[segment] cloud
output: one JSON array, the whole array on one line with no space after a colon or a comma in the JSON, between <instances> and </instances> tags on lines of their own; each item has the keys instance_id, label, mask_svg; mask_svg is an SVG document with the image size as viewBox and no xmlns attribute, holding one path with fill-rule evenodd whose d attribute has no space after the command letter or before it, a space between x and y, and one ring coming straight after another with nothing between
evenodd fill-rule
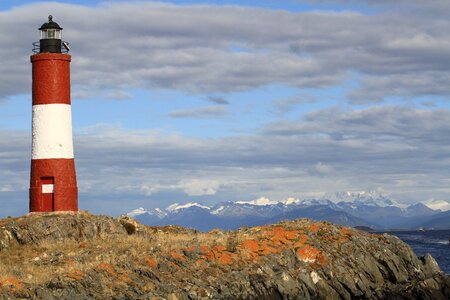
<instances>
[{"instance_id":1,"label":"cloud","mask_svg":"<svg viewBox=\"0 0 450 300\"><path fill-rule=\"evenodd\" d=\"M309 169L309 174L313 175L314 176L326 176L330 174L335 172L335 170L332 165L321 163L323 162L317 162L313 167Z\"/></svg>"},{"instance_id":2,"label":"cloud","mask_svg":"<svg viewBox=\"0 0 450 300\"><path fill-rule=\"evenodd\" d=\"M210 107L195 108L189 109L185 109L174 111L169 113L168 116L174 118L209 118L221 116L225 115L228 111L222 106L208 106Z\"/></svg>"},{"instance_id":3,"label":"cloud","mask_svg":"<svg viewBox=\"0 0 450 300\"><path fill-rule=\"evenodd\" d=\"M352 4L366 4L374 6L396 6L400 5L415 6L419 6L423 9L429 8L450 9L450 4L439 0L429 0L425 2L420 0L379 0L375 1L371 0L306 0L306 2L315 3L332 3L337 4L335 3Z\"/></svg>"},{"instance_id":4,"label":"cloud","mask_svg":"<svg viewBox=\"0 0 450 300\"><path fill-rule=\"evenodd\" d=\"M77 172L80 191L80 207L100 213L123 213L132 206L162 206L178 201L185 201L187 196L193 201L206 199L211 202L250 199L262 197L278 200L305 195L346 190L371 190L381 188L405 203L435 199L450 199L448 172L450 165L450 111L442 109L418 109L401 106L385 106L358 110L324 109L308 114L300 119L269 124L257 134L209 139L186 137L158 130L129 130L108 126L97 126L76 134L74 139ZM0 131L0 174L2 185L18 192L14 195L10 192L0 192L1 206L11 214L19 203L25 203L29 181L30 135L19 132Z\"/></svg>"},{"instance_id":5,"label":"cloud","mask_svg":"<svg viewBox=\"0 0 450 300\"><path fill-rule=\"evenodd\" d=\"M229 103L230 102L225 99L221 97L208 97L207 101L208 100L210 102L221 105L228 105Z\"/></svg>"},{"instance_id":6,"label":"cloud","mask_svg":"<svg viewBox=\"0 0 450 300\"><path fill-rule=\"evenodd\" d=\"M12 187L10 186L12 185L8 185L0 187L0 192L12 192L14 191Z\"/></svg>"},{"instance_id":7,"label":"cloud","mask_svg":"<svg viewBox=\"0 0 450 300\"><path fill-rule=\"evenodd\" d=\"M450 133L450 129L448 125L450 121L450 114L448 110L442 109L427 110L421 109L416 109L404 106L395 106L387 105L361 110L344 111L337 108L329 108L313 112L306 115L303 122L279 122L271 124L265 129L268 134L287 136L297 135L300 136L308 136L310 135L326 137L336 141L366 141L372 143L378 143L384 147L388 146L390 141L394 142L399 146L407 147L409 142L420 143L416 146L423 146L431 143L433 144L450 145L446 138ZM406 143L399 143L402 141Z\"/></svg>"},{"instance_id":8,"label":"cloud","mask_svg":"<svg viewBox=\"0 0 450 300\"><path fill-rule=\"evenodd\" d=\"M312 103L316 102L320 100L317 96L305 94L301 94L301 95L290 96L290 97L283 99L277 99L273 101L274 106L281 112L287 112L291 111L294 107L301 104Z\"/></svg>"},{"instance_id":9,"label":"cloud","mask_svg":"<svg viewBox=\"0 0 450 300\"><path fill-rule=\"evenodd\" d=\"M141 186L140 189L146 196L150 196L160 191L161 190L161 186L159 185L151 185L145 184Z\"/></svg>"},{"instance_id":10,"label":"cloud","mask_svg":"<svg viewBox=\"0 0 450 300\"><path fill-rule=\"evenodd\" d=\"M179 186L182 187L185 193L190 196L215 195L220 187L220 183L217 181L213 180L191 179L189 180L182 180L179 182Z\"/></svg>"},{"instance_id":11,"label":"cloud","mask_svg":"<svg viewBox=\"0 0 450 300\"><path fill-rule=\"evenodd\" d=\"M132 98L132 96L128 93L121 91L111 91L105 96L109 99L120 100L128 100Z\"/></svg>"},{"instance_id":12,"label":"cloud","mask_svg":"<svg viewBox=\"0 0 450 300\"><path fill-rule=\"evenodd\" d=\"M347 11L338 12L322 11L293 12L246 7L210 5L181 5L147 2L106 3L91 7L59 3L40 3L23 5L1 12L0 25L4 30L16 34L0 36L0 54L3 62L0 66L0 100L10 96L30 92L29 62L30 42L37 40L37 27L44 22L48 11L52 11L56 20L64 27L64 38L71 42L73 59L72 78L75 89L92 91L96 89L169 88L191 93L210 94L237 92L272 85L284 85L303 88L336 86L355 76L361 87L349 94L352 102L362 103L382 100L388 96L418 97L430 94L449 97L448 59L450 51L449 19L443 14L432 16L418 10L406 13L396 10L381 12L369 14ZM445 10L449 4L432 1L425 6ZM133 18L122 18L129 14ZM244 50L235 51L236 46ZM83 23L78 19L83 15Z\"/></svg>"},{"instance_id":13,"label":"cloud","mask_svg":"<svg viewBox=\"0 0 450 300\"><path fill-rule=\"evenodd\" d=\"M439 209L443 211L447 211L450 210L450 202L445 200L434 199L430 199L428 200L423 202L424 204L433 209Z\"/></svg>"},{"instance_id":14,"label":"cloud","mask_svg":"<svg viewBox=\"0 0 450 300\"><path fill-rule=\"evenodd\" d=\"M64 29L64 38L71 42L73 98L86 99L101 95L113 100L132 97L125 92L131 89L172 89L202 96L211 106L174 111L168 114L174 118L215 118L229 113L228 93L253 90L267 86L289 86L307 89L313 87L336 87L351 81L347 96L351 104L382 103L388 96L404 99L405 103L418 97L450 99L450 82L448 62L450 57L449 4L444 1L376 1L379 9L369 12L351 10L356 1L341 1L348 9L340 11L309 11L295 12L236 6L204 5L182 5L146 2L127 2L105 3L91 7L58 3L27 4L0 12L0 24L5 32L15 32L0 36L0 77L0 99L30 92L30 43L37 39L37 29L45 20L50 10ZM366 109L350 110L335 107L311 112L295 120L283 120L267 124L260 132L212 139L186 137L162 130L129 130L108 126L94 126L75 134L75 148L81 207L104 213L117 213L146 204L171 203L181 197L200 197L211 201L265 198L278 199L342 190L362 190L382 188L407 202L428 199L450 199L448 172L450 165L450 111L431 106L426 109L382 105ZM18 211L17 203L25 207L29 182L30 135L23 132L0 129L0 201L1 213ZM272 102L280 112L288 112L303 103L316 101L306 92ZM226 95L222 97L209 97L205 95Z\"/></svg>"}]
</instances>

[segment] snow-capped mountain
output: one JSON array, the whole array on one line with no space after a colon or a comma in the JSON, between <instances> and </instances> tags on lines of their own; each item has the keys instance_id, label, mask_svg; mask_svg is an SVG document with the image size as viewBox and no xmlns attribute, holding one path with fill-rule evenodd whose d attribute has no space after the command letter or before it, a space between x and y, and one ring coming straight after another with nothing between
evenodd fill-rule
<instances>
[{"instance_id":1,"label":"snow-capped mountain","mask_svg":"<svg viewBox=\"0 0 450 300\"><path fill-rule=\"evenodd\" d=\"M188 203L184 204L174 203L166 208L166 211L171 212L175 212L192 207L198 207L200 208L209 210L210 208L206 206L196 203Z\"/></svg>"},{"instance_id":2,"label":"snow-capped mountain","mask_svg":"<svg viewBox=\"0 0 450 300\"><path fill-rule=\"evenodd\" d=\"M156 208L152 209L137 208L127 214L148 225L167 225L174 224L204 230L209 230L214 228L233 229L243 226L263 225L280 221L299 218L310 218L316 220L324 220L348 226L367 226L378 229L397 228L416 228L427 219L432 223L433 217L441 210L434 210L421 203L408 206L399 204L386 196L376 192L341 192L314 199L303 199L289 198L283 201L277 201L266 198L259 198L251 201L223 202L211 207L194 202L190 203L175 203L163 209Z\"/></svg>"},{"instance_id":3,"label":"snow-capped mountain","mask_svg":"<svg viewBox=\"0 0 450 300\"><path fill-rule=\"evenodd\" d=\"M243 200L238 202L224 202L217 205L211 208L211 214L222 217L231 217L238 218L257 217L264 218L271 217L282 212L286 211L286 206L279 202L275 202L268 204L264 205L260 203L253 201L244 202Z\"/></svg>"},{"instance_id":4,"label":"snow-capped mountain","mask_svg":"<svg viewBox=\"0 0 450 300\"><path fill-rule=\"evenodd\" d=\"M362 191L360 192L339 192L332 194L325 195L323 198L331 201L336 203L345 202L350 202L356 205L364 205L385 207L392 206L403 208L401 207L406 207L406 205L400 204L377 191Z\"/></svg>"},{"instance_id":5,"label":"snow-capped mountain","mask_svg":"<svg viewBox=\"0 0 450 300\"><path fill-rule=\"evenodd\" d=\"M140 215L147 213L147 210L143 208L137 208L139 209L131 210L133 211L127 213L128 216L133 218Z\"/></svg>"},{"instance_id":6,"label":"snow-capped mountain","mask_svg":"<svg viewBox=\"0 0 450 300\"><path fill-rule=\"evenodd\" d=\"M126 214L130 217L134 217L132 218L142 215L150 215L155 216L160 219L161 219L167 216L168 213L158 208L150 209L138 208Z\"/></svg>"},{"instance_id":7,"label":"snow-capped mountain","mask_svg":"<svg viewBox=\"0 0 450 300\"><path fill-rule=\"evenodd\" d=\"M275 205L279 203L281 203L280 202L268 199L269 198L262 197L255 200L249 201L237 201L236 204L247 204L259 206Z\"/></svg>"}]
</instances>

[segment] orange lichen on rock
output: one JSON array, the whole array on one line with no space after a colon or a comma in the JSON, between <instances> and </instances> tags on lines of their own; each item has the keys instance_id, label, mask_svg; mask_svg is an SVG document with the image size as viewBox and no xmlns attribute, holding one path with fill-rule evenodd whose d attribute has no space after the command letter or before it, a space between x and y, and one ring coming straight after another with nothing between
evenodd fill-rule
<instances>
[{"instance_id":1,"label":"orange lichen on rock","mask_svg":"<svg viewBox=\"0 0 450 300\"><path fill-rule=\"evenodd\" d=\"M338 241L338 245L344 243L346 243L350 241L348 237L344 236L342 236Z\"/></svg>"},{"instance_id":2,"label":"orange lichen on rock","mask_svg":"<svg viewBox=\"0 0 450 300\"><path fill-rule=\"evenodd\" d=\"M204 267L208 266L207 262L203 259L198 259L195 263L196 266L200 268L204 268Z\"/></svg>"},{"instance_id":3,"label":"orange lichen on rock","mask_svg":"<svg viewBox=\"0 0 450 300\"><path fill-rule=\"evenodd\" d=\"M204 258L207 260L213 260L215 257L213 251L209 248L205 246L200 246L200 250L203 254Z\"/></svg>"},{"instance_id":4,"label":"orange lichen on rock","mask_svg":"<svg viewBox=\"0 0 450 300\"><path fill-rule=\"evenodd\" d=\"M183 255L180 254L176 251L172 251L170 255L173 258L178 260L182 260L182 261L186 259Z\"/></svg>"},{"instance_id":5,"label":"orange lichen on rock","mask_svg":"<svg viewBox=\"0 0 450 300\"><path fill-rule=\"evenodd\" d=\"M286 239L291 240L295 239L298 235L298 232L296 231L286 231L285 234Z\"/></svg>"},{"instance_id":6,"label":"orange lichen on rock","mask_svg":"<svg viewBox=\"0 0 450 300\"><path fill-rule=\"evenodd\" d=\"M74 270L74 271L69 272L65 274L64 273L64 277L75 280L80 280L84 279L85 275L82 271L78 270Z\"/></svg>"},{"instance_id":7,"label":"orange lichen on rock","mask_svg":"<svg viewBox=\"0 0 450 300\"><path fill-rule=\"evenodd\" d=\"M218 260L220 264L225 265L230 265L234 262L233 261L231 254L227 252L222 252Z\"/></svg>"},{"instance_id":8,"label":"orange lichen on rock","mask_svg":"<svg viewBox=\"0 0 450 300\"><path fill-rule=\"evenodd\" d=\"M314 223L310 225L308 229L309 231L314 233L320 230L322 227L320 223Z\"/></svg>"},{"instance_id":9,"label":"orange lichen on rock","mask_svg":"<svg viewBox=\"0 0 450 300\"><path fill-rule=\"evenodd\" d=\"M116 272L113 267L109 264L107 263L103 263L99 265L98 264L98 268L104 271L105 271L105 273L111 276L113 276L118 279L117 280L121 282L125 282L129 283L132 281L129 277L127 273L122 271Z\"/></svg>"},{"instance_id":10,"label":"orange lichen on rock","mask_svg":"<svg viewBox=\"0 0 450 300\"><path fill-rule=\"evenodd\" d=\"M18 290L21 290L24 286L25 285L16 278L14 277L10 277L0 281L0 286L5 286L14 288Z\"/></svg>"},{"instance_id":11,"label":"orange lichen on rock","mask_svg":"<svg viewBox=\"0 0 450 300\"><path fill-rule=\"evenodd\" d=\"M355 233L352 230L347 227L343 227L340 231L341 234L343 235L350 236L351 236Z\"/></svg>"},{"instance_id":12,"label":"orange lichen on rock","mask_svg":"<svg viewBox=\"0 0 450 300\"><path fill-rule=\"evenodd\" d=\"M276 245L287 244L291 239L295 238L295 232L290 232L288 235L286 229L282 227L274 227L273 229L269 230L266 231L266 236L271 240L272 244Z\"/></svg>"},{"instance_id":13,"label":"orange lichen on rock","mask_svg":"<svg viewBox=\"0 0 450 300\"><path fill-rule=\"evenodd\" d=\"M327 234L329 235L324 235L320 237L321 240L326 242L333 243L335 240L336 242L336 236L332 234Z\"/></svg>"},{"instance_id":14,"label":"orange lichen on rock","mask_svg":"<svg viewBox=\"0 0 450 300\"><path fill-rule=\"evenodd\" d=\"M317 256L316 263L321 267L322 267L328 264L328 259L326 255L322 252L320 252Z\"/></svg>"},{"instance_id":15,"label":"orange lichen on rock","mask_svg":"<svg viewBox=\"0 0 450 300\"><path fill-rule=\"evenodd\" d=\"M259 244L256 240L252 239L248 239L240 243L240 247L243 249L248 250L252 252L258 252L260 248Z\"/></svg>"},{"instance_id":16,"label":"orange lichen on rock","mask_svg":"<svg viewBox=\"0 0 450 300\"><path fill-rule=\"evenodd\" d=\"M277 248L272 247L266 244L263 244L260 246L259 253L263 255L268 255L274 253L280 253L280 250Z\"/></svg>"},{"instance_id":17,"label":"orange lichen on rock","mask_svg":"<svg viewBox=\"0 0 450 300\"><path fill-rule=\"evenodd\" d=\"M305 234L300 234L298 239L297 242L302 243L304 243L308 240L308 236Z\"/></svg>"},{"instance_id":18,"label":"orange lichen on rock","mask_svg":"<svg viewBox=\"0 0 450 300\"><path fill-rule=\"evenodd\" d=\"M99 265L99 268L105 271L109 274L114 276L118 274L113 270L113 269L111 265L106 263L103 263Z\"/></svg>"},{"instance_id":19,"label":"orange lichen on rock","mask_svg":"<svg viewBox=\"0 0 450 300\"><path fill-rule=\"evenodd\" d=\"M212 250L214 252L222 252L226 250L226 248L222 245L217 245L213 247Z\"/></svg>"},{"instance_id":20,"label":"orange lichen on rock","mask_svg":"<svg viewBox=\"0 0 450 300\"><path fill-rule=\"evenodd\" d=\"M197 250L196 249L196 247L194 246L190 246L192 247L188 247L183 250L190 252Z\"/></svg>"},{"instance_id":21,"label":"orange lichen on rock","mask_svg":"<svg viewBox=\"0 0 450 300\"><path fill-rule=\"evenodd\" d=\"M235 261L237 260L237 255L228 251L227 250L225 246L221 245L216 245L211 248L209 248L205 246L200 246L200 250L202 254L202 259L197 260L196 263L197 266L200 267L207 265L206 261L217 261L219 264L224 265L230 265Z\"/></svg>"},{"instance_id":22,"label":"orange lichen on rock","mask_svg":"<svg viewBox=\"0 0 450 300\"><path fill-rule=\"evenodd\" d=\"M117 298L142 299L270 299L279 296L287 299L320 298L333 298L383 297L387 299L402 295L398 293L405 291L405 298L415 299L419 295L436 295L435 299L449 299L445 289L449 282L438 271L433 259L422 260L416 259L412 250L396 238L388 235L374 235L330 223L299 220L252 228L241 228L235 231L211 231L206 233L174 226L166 227L142 227L139 234L129 234L120 223L109 217L77 216L65 215L43 217L39 215L32 215L21 221L30 223L22 228L14 224L7 228L0 228L0 235L4 234L0 254L0 299L58 298L65 294L68 299L86 298L99 299ZM15 231L21 239L13 241ZM54 233L53 227L60 229ZM98 233L91 235L92 230Z\"/></svg>"},{"instance_id":23,"label":"orange lichen on rock","mask_svg":"<svg viewBox=\"0 0 450 300\"><path fill-rule=\"evenodd\" d=\"M315 262L317 257L320 253L320 251L316 248L309 245L304 245L300 247L296 250L297 257L302 261L305 262Z\"/></svg>"},{"instance_id":24,"label":"orange lichen on rock","mask_svg":"<svg viewBox=\"0 0 450 300\"><path fill-rule=\"evenodd\" d=\"M157 268L158 264L156 260L151 258L145 258L145 261L149 267L153 269Z\"/></svg>"},{"instance_id":25,"label":"orange lichen on rock","mask_svg":"<svg viewBox=\"0 0 450 300\"><path fill-rule=\"evenodd\" d=\"M346 243L350 241L350 239L349 238L354 235L354 232L348 228L346 227L344 227L340 229L340 234L343 235L339 238L339 242L342 243Z\"/></svg>"}]
</instances>

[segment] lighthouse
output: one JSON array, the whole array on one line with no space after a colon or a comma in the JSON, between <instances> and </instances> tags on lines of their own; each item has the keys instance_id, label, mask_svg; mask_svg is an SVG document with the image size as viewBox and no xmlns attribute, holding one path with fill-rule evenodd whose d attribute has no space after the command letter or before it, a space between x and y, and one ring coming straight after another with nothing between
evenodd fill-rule
<instances>
[{"instance_id":1,"label":"lighthouse","mask_svg":"<svg viewBox=\"0 0 450 300\"><path fill-rule=\"evenodd\" d=\"M40 34L39 42L34 43L34 53L31 57L32 69L32 154L30 178L29 203L30 212L78 211L78 192L74 159L72 135L72 123L70 89L70 67L71 57L68 53L69 49L68 43L62 41L62 29L49 15L48 21L39 28Z\"/></svg>"}]
</instances>

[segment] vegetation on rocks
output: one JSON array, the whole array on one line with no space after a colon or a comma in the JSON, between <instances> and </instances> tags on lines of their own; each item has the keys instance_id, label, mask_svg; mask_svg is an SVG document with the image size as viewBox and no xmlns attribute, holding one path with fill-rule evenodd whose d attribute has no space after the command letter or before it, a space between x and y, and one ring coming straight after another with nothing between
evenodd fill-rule
<instances>
[{"instance_id":1,"label":"vegetation on rocks","mask_svg":"<svg viewBox=\"0 0 450 300\"><path fill-rule=\"evenodd\" d=\"M81 213L77 214L31 214L23 217L0 220L0 299L217 299L412 299L450 299L450 279L442 273L434 259L430 255L418 259L409 247L397 238L389 235L370 234L324 222L317 223L304 219L267 226L240 229L235 231L214 230L207 233L175 226L159 227L147 227L127 217L116 218Z\"/></svg>"}]
</instances>

